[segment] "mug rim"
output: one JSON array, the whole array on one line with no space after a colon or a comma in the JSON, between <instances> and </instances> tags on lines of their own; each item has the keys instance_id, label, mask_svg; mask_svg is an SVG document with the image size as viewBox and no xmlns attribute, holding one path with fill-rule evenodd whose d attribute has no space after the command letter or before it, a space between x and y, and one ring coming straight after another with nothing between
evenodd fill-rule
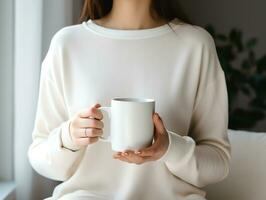
<instances>
[{"instance_id":1,"label":"mug rim","mask_svg":"<svg viewBox=\"0 0 266 200\"><path fill-rule=\"evenodd\" d=\"M146 98L140 98L124 97L115 97L117 98L113 98L112 101L118 102L131 103L154 103L155 101L154 99Z\"/></svg>"}]
</instances>

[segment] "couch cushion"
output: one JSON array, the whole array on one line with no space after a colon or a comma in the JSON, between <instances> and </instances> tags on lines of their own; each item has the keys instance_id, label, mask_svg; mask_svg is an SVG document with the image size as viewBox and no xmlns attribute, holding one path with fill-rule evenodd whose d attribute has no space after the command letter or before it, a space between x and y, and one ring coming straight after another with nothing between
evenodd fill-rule
<instances>
[{"instance_id":1,"label":"couch cushion","mask_svg":"<svg viewBox=\"0 0 266 200\"><path fill-rule=\"evenodd\" d=\"M207 186L205 189L207 192L207 199L210 200L266 200L266 133L253 132L234 130L228 129L229 138L232 146L232 155L231 170L229 176L225 179L222 182Z\"/></svg>"}]
</instances>

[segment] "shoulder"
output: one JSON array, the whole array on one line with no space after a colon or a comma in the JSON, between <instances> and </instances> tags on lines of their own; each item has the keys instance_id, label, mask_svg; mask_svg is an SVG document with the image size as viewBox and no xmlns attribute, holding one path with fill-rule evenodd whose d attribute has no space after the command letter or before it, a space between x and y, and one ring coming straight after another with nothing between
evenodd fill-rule
<instances>
[{"instance_id":1,"label":"shoulder","mask_svg":"<svg viewBox=\"0 0 266 200\"><path fill-rule=\"evenodd\" d=\"M182 48L188 53L191 59L193 58L198 64L194 66L193 70L197 71L202 80L209 82L215 80L218 74L223 74L223 69L220 63L216 46L215 41L212 35L204 28L200 26L185 23L176 27L177 36L181 39L177 41L182 44Z\"/></svg>"},{"instance_id":2,"label":"shoulder","mask_svg":"<svg viewBox=\"0 0 266 200\"><path fill-rule=\"evenodd\" d=\"M174 21L173 19L173 27L178 36L182 37L181 38L181 41L185 42L186 45L194 47L207 47L207 49L211 49L214 50L215 48L215 43L213 38L211 34L204 28L198 25L194 25L184 22L180 21L179 19L175 19Z\"/></svg>"},{"instance_id":3,"label":"shoulder","mask_svg":"<svg viewBox=\"0 0 266 200\"><path fill-rule=\"evenodd\" d=\"M76 42L80 39L80 35L82 34L83 29L81 24L76 24L78 25L74 25L66 26L58 30L53 36L51 40L51 46L57 47L65 47L71 44Z\"/></svg>"}]
</instances>

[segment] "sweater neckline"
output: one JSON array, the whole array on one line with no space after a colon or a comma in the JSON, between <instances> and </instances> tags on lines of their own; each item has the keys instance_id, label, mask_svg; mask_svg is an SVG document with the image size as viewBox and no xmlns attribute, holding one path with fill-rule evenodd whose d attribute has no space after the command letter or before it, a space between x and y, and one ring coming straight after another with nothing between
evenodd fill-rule
<instances>
[{"instance_id":1,"label":"sweater neckline","mask_svg":"<svg viewBox=\"0 0 266 200\"><path fill-rule=\"evenodd\" d=\"M81 23L86 27L86 29L91 31L101 36L112 38L123 39L137 39L148 38L152 37L157 36L171 32L172 30L167 23L156 27L143 29L115 29L102 26L98 24L91 19L88 20ZM172 22L179 19L177 18L170 20L168 24L173 25L177 26Z\"/></svg>"}]
</instances>

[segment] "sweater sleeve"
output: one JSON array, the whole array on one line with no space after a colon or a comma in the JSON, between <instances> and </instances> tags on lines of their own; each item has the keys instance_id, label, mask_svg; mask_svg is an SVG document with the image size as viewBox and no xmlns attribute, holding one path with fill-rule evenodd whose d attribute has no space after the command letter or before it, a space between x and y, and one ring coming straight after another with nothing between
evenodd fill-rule
<instances>
[{"instance_id":1,"label":"sweater sleeve","mask_svg":"<svg viewBox=\"0 0 266 200\"><path fill-rule=\"evenodd\" d=\"M66 103L64 96L64 89L62 62L62 58L63 52L59 45L56 34L52 40L47 54L42 63L40 78L37 108L32 136L33 141L28 150L28 157L31 165L38 173L48 178L61 181L68 179L73 173L84 151L83 149L80 149L74 145L71 139L69 129L70 120L68 115Z\"/></svg>"},{"instance_id":2,"label":"sweater sleeve","mask_svg":"<svg viewBox=\"0 0 266 200\"><path fill-rule=\"evenodd\" d=\"M174 132L167 129L169 140L169 145L167 151L160 160L164 162L172 174L197 187L203 187L209 184L218 182L225 178L229 172L229 166L231 158L231 149L227 133L228 127L228 101L227 88L225 79L225 75L220 65L214 43L213 39L208 36L208 45L204 47L205 49L202 54L202 67L201 76L195 103L191 119L188 135L186 136L182 136Z\"/></svg>"}]
</instances>

